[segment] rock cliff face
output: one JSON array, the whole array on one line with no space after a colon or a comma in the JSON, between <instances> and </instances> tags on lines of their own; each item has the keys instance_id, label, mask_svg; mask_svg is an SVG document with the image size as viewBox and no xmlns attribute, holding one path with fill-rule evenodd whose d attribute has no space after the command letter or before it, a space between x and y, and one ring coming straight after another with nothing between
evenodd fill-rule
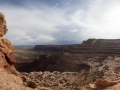
<instances>
[{"instance_id":1,"label":"rock cliff face","mask_svg":"<svg viewBox=\"0 0 120 90\"><path fill-rule=\"evenodd\" d=\"M21 74L15 69L14 65L16 62L16 60L12 54L14 50L12 45L10 41L7 39L2 37L8 32L6 31L8 31L5 19L5 17L1 12L0 14L0 67L4 69L9 73L12 73L14 71L19 74Z\"/></svg>"},{"instance_id":2,"label":"rock cliff face","mask_svg":"<svg viewBox=\"0 0 120 90\"><path fill-rule=\"evenodd\" d=\"M7 32L8 30L6 24L5 18L3 14L0 12L0 37L4 36Z\"/></svg>"}]
</instances>

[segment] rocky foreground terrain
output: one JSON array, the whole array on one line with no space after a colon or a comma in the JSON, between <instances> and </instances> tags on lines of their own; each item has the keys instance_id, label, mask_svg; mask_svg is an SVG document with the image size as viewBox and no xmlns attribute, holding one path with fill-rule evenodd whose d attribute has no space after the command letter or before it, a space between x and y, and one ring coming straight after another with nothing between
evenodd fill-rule
<instances>
[{"instance_id":1,"label":"rocky foreground terrain","mask_svg":"<svg viewBox=\"0 0 120 90\"><path fill-rule=\"evenodd\" d=\"M63 90L71 90L69 89L75 90L80 88L79 85L81 80L79 80L78 82L77 77L81 77L85 78L82 76L82 73L74 72L64 72L62 73L58 71L51 72L47 71L43 72L39 71L40 72L31 72L29 73L23 72L24 75L30 78L31 78L31 80L35 81L37 85L51 88L53 90L58 90L56 89Z\"/></svg>"},{"instance_id":2,"label":"rocky foreground terrain","mask_svg":"<svg viewBox=\"0 0 120 90\"><path fill-rule=\"evenodd\" d=\"M120 65L120 56L116 56L116 57L109 55L111 56L107 56L104 60L100 61L101 62L96 61L97 57L94 57L91 61L90 59L89 64L91 67L89 71L82 70L78 72L70 72L66 71L68 72L52 71L54 72L47 71L41 72L43 71L36 71L38 72L34 71L29 73L25 72L22 73L25 75L25 76L30 78L37 83L37 85L51 88L55 88L56 87L60 89L61 90L82 90L84 86L85 89L90 83L90 87L94 88L98 87L100 89L87 89L90 90L120 90L118 89L114 89L119 87L120 87L120 86L115 86L111 88L115 88L113 89L109 89L110 87L106 85L106 81L104 82L105 81L101 82L103 83L107 86L100 86L103 84L98 85L98 86L93 84L100 79L102 80L107 80L109 82L113 81L116 83L112 85L116 85L119 81L120 83L120 67L119 69ZM52 89L55 90L57 89ZM85 90L87 90L86 88ZM102 79L103 78L105 79Z\"/></svg>"},{"instance_id":3,"label":"rocky foreground terrain","mask_svg":"<svg viewBox=\"0 0 120 90\"><path fill-rule=\"evenodd\" d=\"M44 87L42 87L38 86L37 88L33 89L28 87L26 82L23 82L21 78L14 73L8 74L10 73L7 73L4 69L0 68L0 90L52 90Z\"/></svg>"}]
</instances>

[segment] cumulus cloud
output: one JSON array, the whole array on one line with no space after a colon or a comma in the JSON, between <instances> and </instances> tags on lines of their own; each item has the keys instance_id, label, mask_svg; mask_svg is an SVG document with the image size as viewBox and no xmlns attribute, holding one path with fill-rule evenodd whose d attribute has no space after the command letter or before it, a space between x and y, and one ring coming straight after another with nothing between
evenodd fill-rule
<instances>
[{"instance_id":1,"label":"cumulus cloud","mask_svg":"<svg viewBox=\"0 0 120 90\"><path fill-rule=\"evenodd\" d=\"M82 27L81 36L81 38L85 39L90 38L120 38L119 36L120 30L120 24L119 26L120 20L120 2L117 0L115 0L115 2L111 0L105 0L107 1L101 0L96 0L98 1L92 0L94 1L90 3L88 7L89 7L88 10L81 10L77 11L72 14L71 19L73 22L74 23L79 26Z\"/></svg>"},{"instance_id":2,"label":"cumulus cloud","mask_svg":"<svg viewBox=\"0 0 120 90\"><path fill-rule=\"evenodd\" d=\"M27 8L25 7L17 7L17 8L13 6L0 6L1 8L1 12L3 12L5 14L9 31L8 32L6 36L8 38L14 43L12 44L27 44L31 43L36 44L36 43L41 44L41 43L50 41L54 40L55 37L52 37L51 34L56 32L59 31L56 27L59 25L65 25L69 22L64 19L64 15L63 13L64 11L57 8L52 8L52 9L47 7L41 8L35 8L34 10L34 7ZM18 39L18 38L22 40L23 40L24 43L19 42ZM14 42L17 41L18 43ZM8 9L9 8L11 9Z\"/></svg>"},{"instance_id":3,"label":"cumulus cloud","mask_svg":"<svg viewBox=\"0 0 120 90\"><path fill-rule=\"evenodd\" d=\"M120 24L119 26L120 20L120 1L118 0L92 0L88 1L80 0L75 0L73 4L73 0L69 0L69 2L62 0L63 3L58 2L54 2L54 6L52 3L49 6L48 3L38 2L40 3L34 2L34 3L30 1L25 2L24 6L20 6L9 4L0 4L0 11L4 13L5 14L8 27L9 30L5 37L10 39L14 45L17 44L27 44L25 45L31 44L35 45L36 44L68 44L79 43L83 40L85 40L89 38L120 38L119 36L120 30ZM78 4L82 2L81 6ZM65 4L68 3L70 4Z\"/></svg>"}]
</instances>

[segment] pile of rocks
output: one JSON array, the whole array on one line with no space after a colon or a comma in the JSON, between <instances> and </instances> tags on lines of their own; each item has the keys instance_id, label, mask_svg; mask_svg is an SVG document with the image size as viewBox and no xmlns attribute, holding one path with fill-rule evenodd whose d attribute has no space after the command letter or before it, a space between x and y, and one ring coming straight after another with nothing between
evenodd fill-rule
<instances>
[{"instance_id":1,"label":"pile of rocks","mask_svg":"<svg viewBox=\"0 0 120 90\"><path fill-rule=\"evenodd\" d=\"M84 77L82 72L60 72L56 71L52 72L47 71L43 72L39 71L41 72L31 72L29 73L23 72L24 75L30 78L37 83L37 85L41 86L50 87L55 87L62 88L63 90L67 88L72 88L74 90L73 88L78 88L76 87L80 86L81 82L84 81L85 77Z\"/></svg>"}]
</instances>

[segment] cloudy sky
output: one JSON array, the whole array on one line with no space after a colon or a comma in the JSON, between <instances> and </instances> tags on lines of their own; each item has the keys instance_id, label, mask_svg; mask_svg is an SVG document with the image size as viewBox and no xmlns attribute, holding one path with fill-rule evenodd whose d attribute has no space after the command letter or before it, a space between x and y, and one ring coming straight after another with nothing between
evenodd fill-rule
<instances>
[{"instance_id":1,"label":"cloudy sky","mask_svg":"<svg viewBox=\"0 0 120 90\"><path fill-rule=\"evenodd\" d=\"M7 33L4 37L9 39L13 44L14 45L27 45L46 44L76 44L80 43L84 40L87 40L88 38L113 39L120 39L120 0L0 0L0 12L4 13L7 23L8 31Z\"/></svg>"}]
</instances>

